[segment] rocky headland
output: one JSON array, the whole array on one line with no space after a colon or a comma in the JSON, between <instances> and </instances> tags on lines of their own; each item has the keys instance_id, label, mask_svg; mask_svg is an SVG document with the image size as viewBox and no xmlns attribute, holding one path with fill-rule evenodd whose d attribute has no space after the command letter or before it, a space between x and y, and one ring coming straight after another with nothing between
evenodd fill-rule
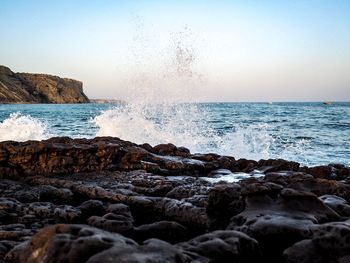
<instances>
[{"instance_id":1,"label":"rocky headland","mask_svg":"<svg viewBox=\"0 0 350 263\"><path fill-rule=\"evenodd\" d=\"M98 262L177 262L280 262L293 263L350 262L350 168L342 165L333 165L313 167L302 167L297 163L284 160L266 160L254 161L213 154L191 154L188 149L170 144L159 145L154 147L147 144L140 145L110 137L91 139L54 138L43 141L16 142L10 141L0 143L0 262ZM219 179L231 177L242 179L230 183Z\"/></svg>"},{"instance_id":2,"label":"rocky headland","mask_svg":"<svg viewBox=\"0 0 350 263\"><path fill-rule=\"evenodd\" d=\"M7 67L0 65L0 103L88 103L89 101L88 97L84 94L81 81L49 75L43 74L19 73L14 73Z\"/></svg>"}]
</instances>

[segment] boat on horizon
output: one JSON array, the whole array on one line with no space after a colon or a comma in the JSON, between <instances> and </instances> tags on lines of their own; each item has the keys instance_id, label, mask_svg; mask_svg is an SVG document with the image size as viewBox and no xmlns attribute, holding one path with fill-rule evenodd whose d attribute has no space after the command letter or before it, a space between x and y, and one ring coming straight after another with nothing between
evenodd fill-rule
<instances>
[{"instance_id":1,"label":"boat on horizon","mask_svg":"<svg viewBox=\"0 0 350 263\"><path fill-rule=\"evenodd\" d=\"M333 103L329 101L326 101L322 103L325 105L331 105Z\"/></svg>"}]
</instances>

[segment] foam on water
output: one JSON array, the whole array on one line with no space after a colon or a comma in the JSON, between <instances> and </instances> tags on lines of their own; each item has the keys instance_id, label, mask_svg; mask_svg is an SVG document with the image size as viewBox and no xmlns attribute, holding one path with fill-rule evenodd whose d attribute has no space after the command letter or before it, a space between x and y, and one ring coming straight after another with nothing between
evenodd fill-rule
<instances>
[{"instance_id":1,"label":"foam on water","mask_svg":"<svg viewBox=\"0 0 350 263\"><path fill-rule=\"evenodd\" d=\"M126 106L105 111L100 115L94 118L93 122L98 128L97 136L115 136L138 143L149 143L152 145L163 143L173 143L179 146L185 146L194 151L201 151L208 143L209 138L208 129L204 127L204 123L200 119L200 115L196 106L187 104L169 104L143 105L143 106L131 104Z\"/></svg>"},{"instance_id":2,"label":"foam on water","mask_svg":"<svg viewBox=\"0 0 350 263\"><path fill-rule=\"evenodd\" d=\"M223 155L227 155L238 156L241 158L253 159L257 160L270 158L270 150L275 140L267 131L268 125L266 124L261 124L257 125L251 125L244 127L237 125L236 129L232 129L221 137L217 135L216 152Z\"/></svg>"},{"instance_id":3,"label":"foam on water","mask_svg":"<svg viewBox=\"0 0 350 263\"><path fill-rule=\"evenodd\" d=\"M302 145L295 146L290 144L286 145L283 151L279 153L284 156L274 156L271 151L276 140L267 130L268 125L250 125L246 127L239 125L232 129L221 135L206 122L206 112L200 111L197 106L192 104L166 105L153 105L152 108L146 107L141 110L132 106L121 107L105 111L100 115L94 118L93 121L98 128L97 136L114 136L137 143L148 143L154 146L161 143L172 143L178 146L184 146L188 148L193 152L211 152L223 155L229 155L241 158L253 159L257 160L261 159L290 157L297 153L302 151Z\"/></svg>"},{"instance_id":4,"label":"foam on water","mask_svg":"<svg viewBox=\"0 0 350 263\"><path fill-rule=\"evenodd\" d=\"M28 115L23 115L17 112L18 113L11 113L9 117L0 123L0 141L12 140L17 141L36 140L40 140L45 139L49 137L47 131L46 125L39 120Z\"/></svg>"}]
</instances>

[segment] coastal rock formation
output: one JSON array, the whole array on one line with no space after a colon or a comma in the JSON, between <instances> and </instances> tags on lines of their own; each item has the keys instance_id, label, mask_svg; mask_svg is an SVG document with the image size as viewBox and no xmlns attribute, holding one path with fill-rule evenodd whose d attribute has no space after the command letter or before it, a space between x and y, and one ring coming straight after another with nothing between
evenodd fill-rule
<instances>
[{"instance_id":1,"label":"coastal rock formation","mask_svg":"<svg viewBox=\"0 0 350 263\"><path fill-rule=\"evenodd\" d=\"M308 168L285 160L266 160L254 161L213 154L191 154L188 149L170 144L164 144L153 147L147 144L140 145L110 137L103 137L91 139L73 139L60 137L42 141L12 142L0 142L0 262L159 262L270 262L274 263L319 262L350 262L350 168L342 165L332 165ZM222 181L219 176L237 178L235 182Z\"/></svg>"},{"instance_id":2,"label":"coastal rock formation","mask_svg":"<svg viewBox=\"0 0 350 263\"><path fill-rule=\"evenodd\" d=\"M55 76L43 74L17 73L12 72L9 68L0 65L0 103L88 103L89 101L88 97L83 93L82 82L72 79L62 78Z\"/></svg>"}]
</instances>

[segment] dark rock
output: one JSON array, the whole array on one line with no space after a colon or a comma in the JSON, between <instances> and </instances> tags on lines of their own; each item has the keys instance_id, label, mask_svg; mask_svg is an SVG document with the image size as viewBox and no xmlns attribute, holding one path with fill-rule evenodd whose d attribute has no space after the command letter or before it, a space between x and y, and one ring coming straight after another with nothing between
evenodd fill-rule
<instances>
[{"instance_id":1,"label":"dark rock","mask_svg":"<svg viewBox=\"0 0 350 263\"><path fill-rule=\"evenodd\" d=\"M346 262L350 258L348 245L350 216L349 212L350 190L348 167L334 164L315 168L301 167L296 163L283 160L266 160L254 161L213 154L190 154L186 149L169 144L153 147L148 144L138 145L110 137L91 139L52 138L46 141L10 142L0 142L0 261L11 262L150 262L267 262L275 263L286 262ZM243 174L238 183L218 182L207 178L235 172ZM69 223L72 225L54 225L58 223Z\"/></svg>"},{"instance_id":2,"label":"dark rock","mask_svg":"<svg viewBox=\"0 0 350 263\"><path fill-rule=\"evenodd\" d=\"M51 263L58 262L86 262L92 256L110 248L115 245L120 245L127 248L131 246L132 247L137 245L135 242L120 235L107 232L94 228L82 225L54 225L43 229L33 236L33 237L19 255L20 262L26 263L35 262Z\"/></svg>"},{"instance_id":3,"label":"dark rock","mask_svg":"<svg viewBox=\"0 0 350 263\"><path fill-rule=\"evenodd\" d=\"M292 246L289 248L285 250L283 254L286 260L285 262L288 263L327 263L332 262L327 254L317 248L315 244L312 240L303 240L301 241L296 243Z\"/></svg>"},{"instance_id":4,"label":"dark rock","mask_svg":"<svg viewBox=\"0 0 350 263\"><path fill-rule=\"evenodd\" d=\"M71 202L73 197L73 193L68 189L63 188L59 188L59 189L52 186L46 185L44 185L32 190L39 192L38 193L39 201L47 201L51 202L55 204L66 204Z\"/></svg>"},{"instance_id":5,"label":"dark rock","mask_svg":"<svg viewBox=\"0 0 350 263\"><path fill-rule=\"evenodd\" d=\"M210 233L199 236L189 241L176 245L179 247L188 252L193 253L194 260L198 260L200 262L207 262L201 258L206 258L210 262L239 262L244 263L255 262L259 260L261 256L259 248L258 242L243 233L236 231L215 231ZM196 254L200 256L197 259Z\"/></svg>"},{"instance_id":6,"label":"dark rock","mask_svg":"<svg viewBox=\"0 0 350 263\"><path fill-rule=\"evenodd\" d=\"M175 243L183 241L190 238L190 232L187 228L180 224L176 222L170 221L161 221L150 224L146 224L135 228L132 236L136 241L141 242L147 239L151 238L155 238L160 239L166 241L170 243Z\"/></svg>"},{"instance_id":7,"label":"dark rock","mask_svg":"<svg viewBox=\"0 0 350 263\"><path fill-rule=\"evenodd\" d=\"M80 209L81 213L81 218L83 219L87 219L92 216L95 215L100 216L104 214L105 214L106 210L102 202L98 200L90 200L83 202L78 208Z\"/></svg>"},{"instance_id":8,"label":"dark rock","mask_svg":"<svg viewBox=\"0 0 350 263\"><path fill-rule=\"evenodd\" d=\"M313 234L311 239L299 242L284 251L284 255L288 263L305 262L319 263L320 262L348 262L346 261L350 256L350 220L343 222L333 222L320 225L316 225L312 228Z\"/></svg>"},{"instance_id":9,"label":"dark rock","mask_svg":"<svg viewBox=\"0 0 350 263\"><path fill-rule=\"evenodd\" d=\"M231 223L228 228L241 231L256 239L260 244L266 258L274 262L280 262L282 259L282 252L291 245L297 242L310 237L312 233L311 227L315 224L339 219L339 215L322 203L315 195L305 192L298 192L294 190L285 188L280 193L276 198L269 196L267 189L261 188L260 195L255 191L245 197L246 209L241 213L233 217Z\"/></svg>"},{"instance_id":10,"label":"dark rock","mask_svg":"<svg viewBox=\"0 0 350 263\"><path fill-rule=\"evenodd\" d=\"M323 201L323 203L335 211L340 215L346 217L350 217L350 206L346 200L337 196L331 195L325 195L318 198Z\"/></svg>"},{"instance_id":11,"label":"dark rock","mask_svg":"<svg viewBox=\"0 0 350 263\"><path fill-rule=\"evenodd\" d=\"M116 244L111 248L100 253L90 258L86 263L93 263L108 262L112 263L116 262L125 263L161 263L165 262L170 263L181 263L190 262L191 258L184 253L184 251L179 248L175 247L164 241L159 240L155 239L150 239L145 241L143 245L139 246L126 246L123 244Z\"/></svg>"},{"instance_id":12,"label":"dark rock","mask_svg":"<svg viewBox=\"0 0 350 263\"><path fill-rule=\"evenodd\" d=\"M225 229L229 223L230 219L235 215L243 211L245 205L244 201L241 197L241 189L240 185L236 184L220 184L213 187L209 192L208 199L208 203L206 211L210 219L210 229Z\"/></svg>"},{"instance_id":13,"label":"dark rock","mask_svg":"<svg viewBox=\"0 0 350 263\"><path fill-rule=\"evenodd\" d=\"M97 216L93 216L88 219L88 224L92 226L100 228L107 231L119 233L124 233L133 230L133 223L134 221L130 211L129 207L123 204L113 204L108 207L107 210L108 213L101 217Z\"/></svg>"}]
</instances>

